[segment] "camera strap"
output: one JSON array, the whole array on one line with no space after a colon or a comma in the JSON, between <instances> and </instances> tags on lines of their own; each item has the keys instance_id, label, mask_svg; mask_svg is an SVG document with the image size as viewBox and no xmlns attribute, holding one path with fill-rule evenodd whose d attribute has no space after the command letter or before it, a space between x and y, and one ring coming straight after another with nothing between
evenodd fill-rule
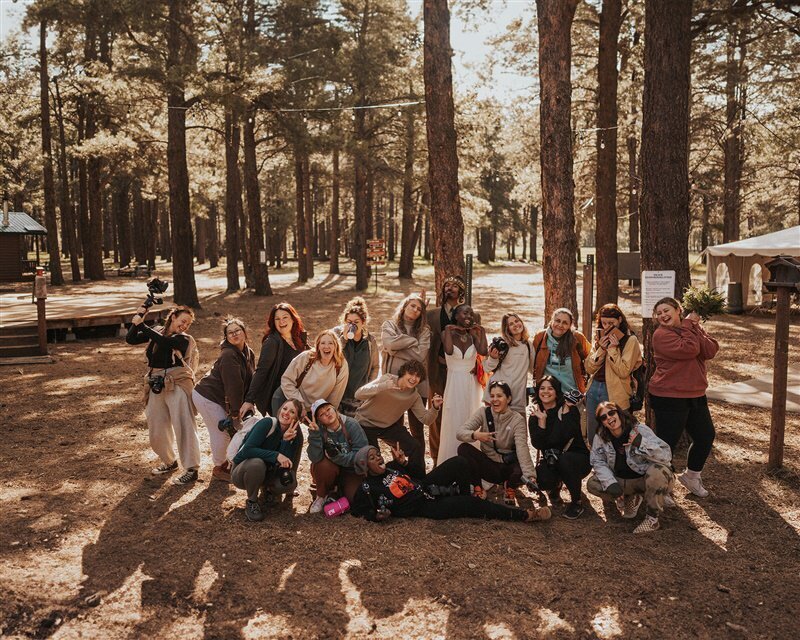
<instances>
[{"instance_id":1,"label":"camera strap","mask_svg":"<svg viewBox=\"0 0 800 640\"><path fill-rule=\"evenodd\" d=\"M496 430L493 415L490 407L486 406L488 407L484 407L487 423L489 433L495 434ZM492 444L496 452L501 455L497 447L495 440L492 440Z\"/></svg>"}]
</instances>

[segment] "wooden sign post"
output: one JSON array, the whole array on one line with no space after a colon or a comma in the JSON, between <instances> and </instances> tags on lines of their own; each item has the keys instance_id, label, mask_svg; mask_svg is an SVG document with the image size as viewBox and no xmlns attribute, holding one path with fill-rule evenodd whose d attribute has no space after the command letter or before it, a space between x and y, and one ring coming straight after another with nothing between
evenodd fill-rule
<instances>
[{"instance_id":1,"label":"wooden sign post","mask_svg":"<svg viewBox=\"0 0 800 640\"><path fill-rule=\"evenodd\" d=\"M386 244L384 239L373 238L367 240L367 258L369 266L373 268L375 275L375 290L377 294L378 282L378 266L382 266L386 264Z\"/></svg>"},{"instance_id":2,"label":"wooden sign post","mask_svg":"<svg viewBox=\"0 0 800 640\"><path fill-rule=\"evenodd\" d=\"M37 313L38 339L39 351L40 355L48 355L47 340L46 306L47 290L46 279L43 267L37 267L34 283L34 295L36 299Z\"/></svg>"}]
</instances>

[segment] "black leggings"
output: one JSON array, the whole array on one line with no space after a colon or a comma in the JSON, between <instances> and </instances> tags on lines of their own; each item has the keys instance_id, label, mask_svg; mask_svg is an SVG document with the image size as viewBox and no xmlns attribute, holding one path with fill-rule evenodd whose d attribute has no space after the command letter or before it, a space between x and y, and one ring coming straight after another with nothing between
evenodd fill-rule
<instances>
[{"instance_id":1,"label":"black leggings","mask_svg":"<svg viewBox=\"0 0 800 640\"><path fill-rule=\"evenodd\" d=\"M687 460L687 466L689 470L698 472L702 470L709 455L715 438L715 430L709 410L706 396L694 398L672 398L655 396L650 394L650 402L655 414L657 435L669 445L673 453L685 428L692 441L689 450Z\"/></svg>"},{"instance_id":2,"label":"black leggings","mask_svg":"<svg viewBox=\"0 0 800 640\"><path fill-rule=\"evenodd\" d=\"M537 481L540 488L550 491L557 490L560 482L564 483L570 494L571 502L579 502L581 498L581 487L582 479L589 475L591 468L588 452L580 451L567 451L560 454L556 467L551 467L543 459L536 465Z\"/></svg>"},{"instance_id":3,"label":"black leggings","mask_svg":"<svg viewBox=\"0 0 800 640\"><path fill-rule=\"evenodd\" d=\"M420 446L419 441L404 427L402 415L397 422L385 428L364 426L363 430L370 445L378 448L378 440L384 440L393 446L397 443L408 458L407 473L414 478L419 478L425 474L424 446Z\"/></svg>"},{"instance_id":4,"label":"black leggings","mask_svg":"<svg viewBox=\"0 0 800 640\"><path fill-rule=\"evenodd\" d=\"M472 472L472 484L478 484L483 480L496 484L508 483L509 487L514 488L522 486L522 473L519 462L508 464L491 460L483 451L467 443L461 443L458 448L458 456L465 458L469 461Z\"/></svg>"},{"instance_id":5,"label":"black leggings","mask_svg":"<svg viewBox=\"0 0 800 640\"><path fill-rule=\"evenodd\" d=\"M438 520L456 518L478 518L504 520L524 521L527 517L527 512L521 509L511 508L486 500L469 495L441 497L433 500L423 500L419 502L415 513L410 515Z\"/></svg>"}]
</instances>

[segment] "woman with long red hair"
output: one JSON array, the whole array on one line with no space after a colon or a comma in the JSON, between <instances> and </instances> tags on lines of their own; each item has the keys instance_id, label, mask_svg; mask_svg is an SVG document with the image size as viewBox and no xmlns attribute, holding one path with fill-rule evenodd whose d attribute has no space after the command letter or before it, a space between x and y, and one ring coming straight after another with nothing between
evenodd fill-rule
<instances>
[{"instance_id":1,"label":"woman with long red hair","mask_svg":"<svg viewBox=\"0 0 800 640\"><path fill-rule=\"evenodd\" d=\"M273 306L266 321L265 334L262 340L262 347L257 366L243 404L239 411L239 415L244 415L256 406L263 415L276 415L284 398L279 399L277 403L273 402L273 396L280 387L282 375L293 359L308 348L307 335L301 318L293 306L285 301Z\"/></svg>"}]
</instances>

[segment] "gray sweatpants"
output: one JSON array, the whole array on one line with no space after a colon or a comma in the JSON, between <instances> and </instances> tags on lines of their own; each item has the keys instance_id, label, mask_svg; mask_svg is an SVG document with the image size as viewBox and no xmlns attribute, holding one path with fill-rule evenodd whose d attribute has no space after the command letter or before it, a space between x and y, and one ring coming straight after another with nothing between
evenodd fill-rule
<instances>
[{"instance_id":1,"label":"gray sweatpants","mask_svg":"<svg viewBox=\"0 0 800 640\"><path fill-rule=\"evenodd\" d=\"M644 494L648 514L656 517L663 512L664 498L671 491L674 478L671 469L667 466L655 463L648 468L643 477L632 479L616 478L617 481L623 489L623 495ZM602 485L594 474L587 481L586 488L588 492L605 500L614 499L602 489Z\"/></svg>"},{"instance_id":2,"label":"gray sweatpants","mask_svg":"<svg viewBox=\"0 0 800 640\"><path fill-rule=\"evenodd\" d=\"M249 501L256 501L261 487L264 486L268 473L274 470L273 466L268 466L266 462L260 458L250 458L234 465L231 471L231 482L238 488L247 491Z\"/></svg>"}]
</instances>

